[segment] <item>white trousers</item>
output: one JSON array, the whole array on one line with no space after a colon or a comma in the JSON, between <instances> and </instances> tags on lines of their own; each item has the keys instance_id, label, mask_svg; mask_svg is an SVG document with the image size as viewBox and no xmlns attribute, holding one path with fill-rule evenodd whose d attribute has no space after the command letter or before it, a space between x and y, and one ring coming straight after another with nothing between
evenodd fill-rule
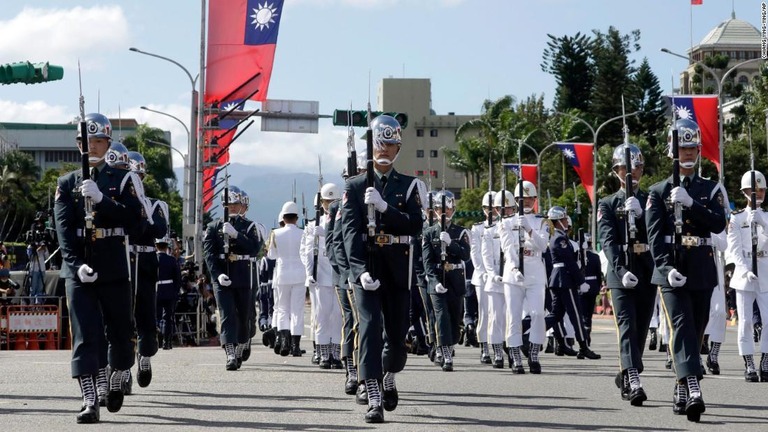
<instances>
[{"instance_id":1,"label":"white trousers","mask_svg":"<svg viewBox=\"0 0 768 432\"><path fill-rule=\"evenodd\" d=\"M657 289L654 308L649 325L649 328L658 328L660 325L660 295Z\"/></svg>"},{"instance_id":2,"label":"white trousers","mask_svg":"<svg viewBox=\"0 0 768 432\"><path fill-rule=\"evenodd\" d=\"M489 308L488 293L485 292L482 285L475 285L475 289L478 303L478 314L476 331L478 342L488 342L488 335L489 319L488 321Z\"/></svg>"},{"instance_id":3,"label":"white trousers","mask_svg":"<svg viewBox=\"0 0 768 432\"><path fill-rule=\"evenodd\" d=\"M317 321L318 295L319 285L315 285L314 287L310 286L308 289L310 300L310 328L309 337L317 343L316 335L318 322Z\"/></svg>"},{"instance_id":4,"label":"white trousers","mask_svg":"<svg viewBox=\"0 0 768 432\"><path fill-rule=\"evenodd\" d=\"M741 356L754 354L753 324L753 304L756 299L764 323L768 317L768 292L760 292L736 290L736 304L738 312L738 343L739 353ZM768 353L768 331L764 330L761 332L760 347L761 353Z\"/></svg>"},{"instance_id":5,"label":"white trousers","mask_svg":"<svg viewBox=\"0 0 768 432\"><path fill-rule=\"evenodd\" d=\"M324 345L332 343L341 343L342 314L337 294L335 288L328 286L317 286L315 298L317 303L315 321L315 330L314 339L317 344Z\"/></svg>"},{"instance_id":6,"label":"white trousers","mask_svg":"<svg viewBox=\"0 0 768 432\"><path fill-rule=\"evenodd\" d=\"M275 294L276 292L275 313L277 317L277 330L290 330L292 336L298 336L303 335L304 327L304 316L305 288L303 283L290 285L276 285Z\"/></svg>"},{"instance_id":7,"label":"white trousers","mask_svg":"<svg viewBox=\"0 0 768 432\"><path fill-rule=\"evenodd\" d=\"M528 287L521 285L506 283L504 285L504 294L506 302L506 317L507 321L506 332L506 341L508 347L518 347L522 345L522 323L524 304L526 309L531 318L531 325L529 339L530 343L543 344L545 340L545 334L546 330L544 306L545 298L545 287Z\"/></svg>"},{"instance_id":8,"label":"white trousers","mask_svg":"<svg viewBox=\"0 0 768 432\"><path fill-rule=\"evenodd\" d=\"M504 292L486 292L488 299L488 342L492 344L501 344L505 341L506 319L506 304Z\"/></svg>"},{"instance_id":9,"label":"white trousers","mask_svg":"<svg viewBox=\"0 0 768 432\"><path fill-rule=\"evenodd\" d=\"M704 333L709 335L709 340L713 342L724 342L727 322L726 305L725 293L721 285L717 285L713 291L711 299L710 308L709 320Z\"/></svg>"}]
</instances>

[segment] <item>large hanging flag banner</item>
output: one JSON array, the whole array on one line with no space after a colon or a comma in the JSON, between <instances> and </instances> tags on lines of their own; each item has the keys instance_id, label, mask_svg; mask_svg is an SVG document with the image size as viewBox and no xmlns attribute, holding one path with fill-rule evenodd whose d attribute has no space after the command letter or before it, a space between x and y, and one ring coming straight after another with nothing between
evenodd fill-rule
<instances>
[{"instance_id":1,"label":"large hanging flag banner","mask_svg":"<svg viewBox=\"0 0 768 432\"><path fill-rule=\"evenodd\" d=\"M230 117L224 117L223 119L217 120L243 100L235 100L223 103L220 109L220 113L207 116L205 120L206 124L218 121L218 125L216 129L206 129L203 134L204 142L210 144L203 147L203 161L205 161L203 173L203 211L207 212L213 203L216 186L216 175L218 167L229 162L229 147L236 132L237 121Z\"/></svg>"},{"instance_id":2,"label":"large hanging flag banner","mask_svg":"<svg viewBox=\"0 0 768 432\"><path fill-rule=\"evenodd\" d=\"M593 204L595 202L594 189L594 145L591 143L580 143L556 142L557 145L571 164L579 176L582 184L589 196Z\"/></svg>"},{"instance_id":3,"label":"large hanging flag banner","mask_svg":"<svg viewBox=\"0 0 768 432\"><path fill-rule=\"evenodd\" d=\"M719 116L717 95L686 95L684 96L665 96L665 100L670 107L675 110L677 118L682 119L684 118L689 119L697 123L701 132L701 140L702 144L701 155L715 164L719 173L721 169L721 164L719 158L719 127L718 120Z\"/></svg>"},{"instance_id":4,"label":"large hanging flag banner","mask_svg":"<svg viewBox=\"0 0 768 432\"><path fill-rule=\"evenodd\" d=\"M252 100L265 101L267 97L284 0L210 0L208 14L208 31L205 93L204 98L206 104L227 99L240 99L248 97ZM249 97L257 89L257 93Z\"/></svg>"}]
</instances>

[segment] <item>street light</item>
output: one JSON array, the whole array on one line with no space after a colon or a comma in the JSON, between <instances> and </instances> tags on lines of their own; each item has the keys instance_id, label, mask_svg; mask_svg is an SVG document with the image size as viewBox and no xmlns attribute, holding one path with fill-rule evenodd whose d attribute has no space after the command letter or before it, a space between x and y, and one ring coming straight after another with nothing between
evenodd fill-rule
<instances>
[{"instance_id":1,"label":"street light","mask_svg":"<svg viewBox=\"0 0 768 432\"><path fill-rule=\"evenodd\" d=\"M160 55L144 51L134 47L129 47L130 51L164 60L173 64L182 69L189 79L191 86L191 101L190 128L185 127L188 134L188 147L187 154L190 156L185 163L185 194L187 198L187 207L184 216L182 234L186 241L188 251L194 250L197 257L202 253L194 248L195 240L199 235L195 230L196 214L202 209L197 209L196 203L197 179L196 175L197 169L197 158L191 156L198 154L197 143L198 145L197 133L190 133L191 130L197 131L198 117L198 108L199 94L196 88L196 84L199 74L193 78L189 70L178 62L170 58ZM176 118L165 113L161 113L174 118ZM202 189L202 184L198 186Z\"/></svg>"},{"instance_id":2,"label":"street light","mask_svg":"<svg viewBox=\"0 0 768 432\"><path fill-rule=\"evenodd\" d=\"M189 185L188 183L189 179L186 174L187 166L187 161L185 156L179 151L173 147L164 143L161 143L156 141L148 140L149 141L157 144L166 145L176 151L181 155L184 162L184 168L185 172L184 181L184 186L185 196L183 201L184 209L184 214L185 216L190 208L190 202L193 198L186 195L186 193L189 189ZM187 134L189 142L190 136L190 132L187 126L178 118L168 113L156 110L151 109L145 106L141 106L140 109L159 114L173 119L180 123L185 130Z\"/></svg>"},{"instance_id":3,"label":"street light","mask_svg":"<svg viewBox=\"0 0 768 432\"><path fill-rule=\"evenodd\" d=\"M691 63L697 64L701 66L715 78L715 82L717 86L718 108L719 143L718 141L720 166L719 179L719 183L724 184L725 173L724 166L723 126L722 87L727 77L739 67L750 63L764 60L760 58L751 59L737 63L726 71L718 81L717 76L714 70L703 63L699 61L694 60L688 56L673 52L666 48L660 48L661 52L687 60Z\"/></svg>"}]
</instances>

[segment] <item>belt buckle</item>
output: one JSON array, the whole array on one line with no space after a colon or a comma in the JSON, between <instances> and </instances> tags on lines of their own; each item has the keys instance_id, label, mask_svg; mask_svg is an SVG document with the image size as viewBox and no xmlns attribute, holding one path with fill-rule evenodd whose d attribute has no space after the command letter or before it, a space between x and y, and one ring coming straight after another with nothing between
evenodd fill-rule
<instances>
[{"instance_id":1,"label":"belt buckle","mask_svg":"<svg viewBox=\"0 0 768 432\"><path fill-rule=\"evenodd\" d=\"M105 237L105 233L104 229L95 228L93 231L93 236L91 236L95 239L101 239Z\"/></svg>"},{"instance_id":2,"label":"belt buckle","mask_svg":"<svg viewBox=\"0 0 768 432\"><path fill-rule=\"evenodd\" d=\"M684 236L681 238L681 242L682 246L692 247L693 246L698 246L699 244L699 238L695 236Z\"/></svg>"},{"instance_id":3,"label":"belt buckle","mask_svg":"<svg viewBox=\"0 0 768 432\"><path fill-rule=\"evenodd\" d=\"M454 264L449 263L445 263L444 266L444 270L446 271L450 271L454 270Z\"/></svg>"},{"instance_id":4,"label":"belt buckle","mask_svg":"<svg viewBox=\"0 0 768 432\"><path fill-rule=\"evenodd\" d=\"M231 262L235 262L237 259L235 254L230 253L228 256L228 260Z\"/></svg>"},{"instance_id":5,"label":"belt buckle","mask_svg":"<svg viewBox=\"0 0 768 432\"><path fill-rule=\"evenodd\" d=\"M392 244L392 239L390 235L386 234L376 234L374 238L374 243L379 246L388 245Z\"/></svg>"},{"instance_id":6,"label":"belt buckle","mask_svg":"<svg viewBox=\"0 0 768 432\"><path fill-rule=\"evenodd\" d=\"M637 244L633 244L633 252L636 253L642 253L646 252L646 246L643 244L639 244L635 243Z\"/></svg>"}]
</instances>

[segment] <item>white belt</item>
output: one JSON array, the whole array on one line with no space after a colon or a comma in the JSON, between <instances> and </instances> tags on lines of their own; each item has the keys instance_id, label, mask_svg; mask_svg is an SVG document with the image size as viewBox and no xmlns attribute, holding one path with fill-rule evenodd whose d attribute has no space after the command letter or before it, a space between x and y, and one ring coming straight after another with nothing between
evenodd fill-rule
<instances>
[{"instance_id":1,"label":"white belt","mask_svg":"<svg viewBox=\"0 0 768 432\"><path fill-rule=\"evenodd\" d=\"M229 254L228 257L229 261L235 261L250 260L250 255L245 255ZM221 254L217 257L220 259L224 259L227 257L223 254Z\"/></svg>"},{"instance_id":2,"label":"white belt","mask_svg":"<svg viewBox=\"0 0 768 432\"><path fill-rule=\"evenodd\" d=\"M132 245L131 246L131 250L136 253L141 252L155 252L155 249L156 250L154 246Z\"/></svg>"},{"instance_id":3,"label":"white belt","mask_svg":"<svg viewBox=\"0 0 768 432\"><path fill-rule=\"evenodd\" d=\"M554 263L553 266L553 268L563 268L565 267L565 263Z\"/></svg>"},{"instance_id":4,"label":"white belt","mask_svg":"<svg viewBox=\"0 0 768 432\"><path fill-rule=\"evenodd\" d=\"M757 251L756 255L758 258L767 257L768 257L768 251ZM752 255L751 251L747 252L748 251L744 251L742 255L746 258L750 258L753 256Z\"/></svg>"},{"instance_id":5,"label":"white belt","mask_svg":"<svg viewBox=\"0 0 768 432\"><path fill-rule=\"evenodd\" d=\"M167 280L163 280L157 281L157 285L169 284L173 284L171 283L175 282L171 279Z\"/></svg>"},{"instance_id":6,"label":"white belt","mask_svg":"<svg viewBox=\"0 0 768 432\"><path fill-rule=\"evenodd\" d=\"M381 246L397 244L403 244L410 245L412 238L411 236L403 235L379 234L375 234L374 237L374 244ZM366 241L368 236L364 235L362 240Z\"/></svg>"},{"instance_id":7,"label":"white belt","mask_svg":"<svg viewBox=\"0 0 768 432\"><path fill-rule=\"evenodd\" d=\"M681 236L681 245L684 246L689 247L708 246L712 246L711 238L707 237L689 236ZM665 236L665 243L674 243L674 237L670 236Z\"/></svg>"},{"instance_id":8,"label":"white belt","mask_svg":"<svg viewBox=\"0 0 768 432\"><path fill-rule=\"evenodd\" d=\"M457 270L466 268L464 267L466 266L462 263L458 263L454 264L450 263L447 263L443 264L437 264L436 267L439 270L443 269L447 271Z\"/></svg>"},{"instance_id":9,"label":"white belt","mask_svg":"<svg viewBox=\"0 0 768 432\"><path fill-rule=\"evenodd\" d=\"M122 227L118 227L116 228L94 228L92 233L93 238L98 239L108 237L117 237L126 235ZM78 228L77 232L77 236L82 237L83 235L83 230Z\"/></svg>"},{"instance_id":10,"label":"white belt","mask_svg":"<svg viewBox=\"0 0 768 432\"><path fill-rule=\"evenodd\" d=\"M597 280L597 276L587 276L586 275L585 280Z\"/></svg>"}]
</instances>

